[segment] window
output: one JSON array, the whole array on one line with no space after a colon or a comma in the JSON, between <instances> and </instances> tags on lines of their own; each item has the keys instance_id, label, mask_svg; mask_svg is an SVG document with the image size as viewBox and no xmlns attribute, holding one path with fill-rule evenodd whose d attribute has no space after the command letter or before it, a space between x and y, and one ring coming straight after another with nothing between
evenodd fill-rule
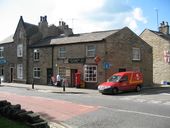
<instances>
[{"instance_id":1,"label":"window","mask_svg":"<svg viewBox=\"0 0 170 128\"><path fill-rule=\"evenodd\" d=\"M65 47L61 47L60 49L59 47L59 58L65 58L66 56L66 51Z\"/></svg>"},{"instance_id":2,"label":"window","mask_svg":"<svg viewBox=\"0 0 170 128\"><path fill-rule=\"evenodd\" d=\"M23 45L21 44L20 43L17 47L17 57L23 57Z\"/></svg>"},{"instance_id":3,"label":"window","mask_svg":"<svg viewBox=\"0 0 170 128\"><path fill-rule=\"evenodd\" d=\"M89 57L95 57L96 48L95 45L88 45L86 48L86 56Z\"/></svg>"},{"instance_id":4,"label":"window","mask_svg":"<svg viewBox=\"0 0 170 128\"><path fill-rule=\"evenodd\" d=\"M128 76L123 76L120 80L120 82L127 82L128 80Z\"/></svg>"},{"instance_id":5,"label":"window","mask_svg":"<svg viewBox=\"0 0 170 128\"><path fill-rule=\"evenodd\" d=\"M84 80L87 82L97 82L97 66L95 65L85 65L84 68Z\"/></svg>"},{"instance_id":6,"label":"window","mask_svg":"<svg viewBox=\"0 0 170 128\"><path fill-rule=\"evenodd\" d=\"M34 49L34 61L39 61L40 55L39 49Z\"/></svg>"},{"instance_id":7,"label":"window","mask_svg":"<svg viewBox=\"0 0 170 128\"><path fill-rule=\"evenodd\" d=\"M2 66L0 69L0 76L3 76L4 74L4 68Z\"/></svg>"},{"instance_id":8,"label":"window","mask_svg":"<svg viewBox=\"0 0 170 128\"><path fill-rule=\"evenodd\" d=\"M59 67L59 74L61 77L65 77L66 75L66 67Z\"/></svg>"},{"instance_id":9,"label":"window","mask_svg":"<svg viewBox=\"0 0 170 128\"><path fill-rule=\"evenodd\" d=\"M21 64L17 64L17 78L19 79L23 79L23 65Z\"/></svg>"},{"instance_id":10,"label":"window","mask_svg":"<svg viewBox=\"0 0 170 128\"><path fill-rule=\"evenodd\" d=\"M133 48L132 51L132 60L138 60L139 61L141 59L140 48Z\"/></svg>"},{"instance_id":11,"label":"window","mask_svg":"<svg viewBox=\"0 0 170 128\"><path fill-rule=\"evenodd\" d=\"M0 58L3 58L4 47L0 47Z\"/></svg>"},{"instance_id":12,"label":"window","mask_svg":"<svg viewBox=\"0 0 170 128\"><path fill-rule=\"evenodd\" d=\"M40 78L40 68L36 67L34 67L33 72L33 77L36 78Z\"/></svg>"}]
</instances>

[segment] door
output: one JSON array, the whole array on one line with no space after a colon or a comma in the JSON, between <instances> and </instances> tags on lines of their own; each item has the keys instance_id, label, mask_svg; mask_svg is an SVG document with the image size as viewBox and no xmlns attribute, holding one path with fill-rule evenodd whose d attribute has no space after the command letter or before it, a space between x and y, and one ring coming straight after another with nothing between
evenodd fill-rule
<instances>
[{"instance_id":1,"label":"door","mask_svg":"<svg viewBox=\"0 0 170 128\"><path fill-rule=\"evenodd\" d=\"M14 71L13 73L14 68L12 66L10 69L10 82L14 82L13 81Z\"/></svg>"},{"instance_id":2,"label":"door","mask_svg":"<svg viewBox=\"0 0 170 128\"><path fill-rule=\"evenodd\" d=\"M76 74L78 70L76 69L71 69L71 86L74 87L75 87L75 74Z\"/></svg>"},{"instance_id":3,"label":"door","mask_svg":"<svg viewBox=\"0 0 170 128\"><path fill-rule=\"evenodd\" d=\"M121 78L119 84L120 82L120 87L119 85L120 90L129 90L130 88L128 82L128 76L126 76L128 75L124 76Z\"/></svg>"},{"instance_id":4,"label":"door","mask_svg":"<svg viewBox=\"0 0 170 128\"><path fill-rule=\"evenodd\" d=\"M53 72L52 68L48 68L47 71L47 85L51 85L52 84L51 77L53 76Z\"/></svg>"}]
</instances>

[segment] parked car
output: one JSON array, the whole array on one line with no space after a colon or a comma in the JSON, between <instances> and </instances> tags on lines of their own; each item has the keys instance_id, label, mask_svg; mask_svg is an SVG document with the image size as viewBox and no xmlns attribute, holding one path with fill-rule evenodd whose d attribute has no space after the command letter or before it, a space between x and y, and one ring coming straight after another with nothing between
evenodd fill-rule
<instances>
[{"instance_id":1,"label":"parked car","mask_svg":"<svg viewBox=\"0 0 170 128\"><path fill-rule=\"evenodd\" d=\"M129 72L121 72L113 74L107 81L108 82L101 83L98 87L99 92L103 94L109 93L112 94L116 94L120 91L135 90L138 92L139 90L140 92L143 82L143 76L141 72L131 71L127 71Z\"/></svg>"}]
</instances>

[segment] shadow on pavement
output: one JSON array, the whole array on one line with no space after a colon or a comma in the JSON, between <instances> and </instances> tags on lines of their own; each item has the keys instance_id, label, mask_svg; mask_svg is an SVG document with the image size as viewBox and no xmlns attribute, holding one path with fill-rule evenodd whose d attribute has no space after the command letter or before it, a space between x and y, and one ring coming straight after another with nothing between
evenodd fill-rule
<instances>
[{"instance_id":1,"label":"shadow on pavement","mask_svg":"<svg viewBox=\"0 0 170 128\"><path fill-rule=\"evenodd\" d=\"M117 94L117 96L122 96L137 95L153 95L158 94L165 93L170 95L170 87L157 87L155 88L151 88L143 89L139 92L131 91L121 92ZM112 95L115 96L116 96L116 95Z\"/></svg>"},{"instance_id":2,"label":"shadow on pavement","mask_svg":"<svg viewBox=\"0 0 170 128\"><path fill-rule=\"evenodd\" d=\"M83 92L53 92L51 93L64 94L87 94L89 93Z\"/></svg>"}]
</instances>

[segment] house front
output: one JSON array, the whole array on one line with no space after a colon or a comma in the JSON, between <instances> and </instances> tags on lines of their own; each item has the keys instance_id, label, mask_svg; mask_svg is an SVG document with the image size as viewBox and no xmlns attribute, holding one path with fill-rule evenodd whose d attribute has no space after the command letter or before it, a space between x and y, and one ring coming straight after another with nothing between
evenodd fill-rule
<instances>
[{"instance_id":1,"label":"house front","mask_svg":"<svg viewBox=\"0 0 170 128\"><path fill-rule=\"evenodd\" d=\"M164 21L160 24L159 31L155 31L147 29L146 29L141 33L140 37L151 46L152 46L153 50L153 81L156 86L160 86L160 85L165 83L166 84L170 84L170 40L169 27L168 22L165 23Z\"/></svg>"},{"instance_id":2,"label":"house front","mask_svg":"<svg viewBox=\"0 0 170 128\"><path fill-rule=\"evenodd\" d=\"M79 87L92 88L97 88L98 84L102 82L107 80L108 77L117 72L134 70L132 71L141 71L144 76L144 86L152 86L152 76L153 72L152 70L153 66L152 57L152 48L144 41L132 31L127 27L122 28L114 30L93 32L89 33L73 34L72 30L63 22L59 22L59 26L49 26L47 20L47 16L44 17L40 17L40 21L38 25L34 25L24 22L21 17L14 35L14 39L13 43L15 47L14 54L9 56L15 58L13 64L13 68L14 76L12 80L13 81L9 81L9 76L5 76L4 80L8 82L15 82L31 83L47 85L51 85L51 77L59 74L62 78L67 80L68 86L73 87L77 86L76 80L79 75L80 83ZM4 73L8 71L5 68ZM4 58L8 58L9 54ZM9 48L8 50L13 50ZM3 52L6 53L6 50Z\"/></svg>"}]
</instances>

